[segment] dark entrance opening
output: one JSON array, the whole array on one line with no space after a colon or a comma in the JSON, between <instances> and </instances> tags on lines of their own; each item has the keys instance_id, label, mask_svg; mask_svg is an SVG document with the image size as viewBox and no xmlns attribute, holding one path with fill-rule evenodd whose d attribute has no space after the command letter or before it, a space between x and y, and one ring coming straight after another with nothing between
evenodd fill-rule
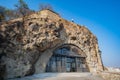
<instances>
[{"instance_id":1,"label":"dark entrance opening","mask_svg":"<svg viewBox=\"0 0 120 80\"><path fill-rule=\"evenodd\" d=\"M66 60L67 58L66 63L66 72L76 72L76 65L75 58L73 57L67 57Z\"/></svg>"},{"instance_id":2,"label":"dark entrance opening","mask_svg":"<svg viewBox=\"0 0 120 80\"><path fill-rule=\"evenodd\" d=\"M49 61L46 67L46 72L88 72L89 71L86 63L86 57L83 55L81 55L78 53L82 51L78 51L80 50L75 46L68 45L66 46L67 45L64 46L59 48L54 51L52 56Z\"/></svg>"}]
</instances>

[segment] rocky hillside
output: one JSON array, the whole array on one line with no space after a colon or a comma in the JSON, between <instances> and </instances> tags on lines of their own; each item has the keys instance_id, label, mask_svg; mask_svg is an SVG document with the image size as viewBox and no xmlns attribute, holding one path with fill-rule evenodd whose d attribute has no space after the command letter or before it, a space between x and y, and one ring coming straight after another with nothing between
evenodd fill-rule
<instances>
[{"instance_id":1,"label":"rocky hillside","mask_svg":"<svg viewBox=\"0 0 120 80\"><path fill-rule=\"evenodd\" d=\"M25 18L20 18L8 21L0 24L0 77L10 78L21 77L34 74L35 73L39 72L40 69L38 68L42 66L45 67L42 61L41 64L38 59L40 58L43 53L46 54L49 54L49 50L50 51L54 49L58 46L64 44L73 44L79 47L87 56L86 60L90 70L90 72L98 72L103 71L103 67L101 59L100 52L98 46L97 38L85 27L68 21L60 17L57 13L48 10L44 10L39 12L23 17ZM41 65L37 67L36 67L36 63L38 63ZM43 57L43 59L48 59L44 57ZM42 67L41 71L44 70ZM48 57L47 55L45 56Z\"/></svg>"}]
</instances>

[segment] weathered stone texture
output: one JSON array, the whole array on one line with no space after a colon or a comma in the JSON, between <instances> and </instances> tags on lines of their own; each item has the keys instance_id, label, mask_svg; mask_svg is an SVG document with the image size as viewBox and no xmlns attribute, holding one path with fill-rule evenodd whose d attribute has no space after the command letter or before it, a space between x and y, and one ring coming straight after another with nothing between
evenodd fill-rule
<instances>
[{"instance_id":1,"label":"weathered stone texture","mask_svg":"<svg viewBox=\"0 0 120 80\"><path fill-rule=\"evenodd\" d=\"M44 63L46 64L52 54L52 51L59 46L63 45L64 44L73 44L77 46L87 55L87 59L86 60L90 70L90 72L98 72L103 70L103 67L100 54L99 51L97 39L86 27L78 25L74 23L63 19L57 14L48 10L44 10L34 14L24 17L24 19L19 18L19 19L9 21L0 25L0 67L5 66L5 74L2 76L5 76L8 78L19 77L32 74L35 73L44 72L45 70L46 65L44 65ZM0 74L2 77L1 73L1 71ZM46 56L44 55L47 54Z\"/></svg>"},{"instance_id":2,"label":"weathered stone texture","mask_svg":"<svg viewBox=\"0 0 120 80\"><path fill-rule=\"evenodd\" d=\"M103 79L108 80L120 80L120 73L114 72L104 72L100 74L103 78Z\"/></svg>"}]
</instances>

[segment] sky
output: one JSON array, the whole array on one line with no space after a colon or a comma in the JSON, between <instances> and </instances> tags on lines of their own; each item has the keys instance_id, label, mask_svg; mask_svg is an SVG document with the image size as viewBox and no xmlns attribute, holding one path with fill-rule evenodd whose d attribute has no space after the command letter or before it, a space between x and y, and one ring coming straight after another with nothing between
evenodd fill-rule
<instances>
[{"instance_id":1,"label":"sky","mask_svg":"<svg viewBox=\"0 0 120 80\"><path fill-rule=\"evenodd\" d=\"M39 4L43 3L44 4L49 4L53 7L54 11L55 11L61 15L61 17L70 21L73 19L74 19L74 22L80 25L83 25L87 27L98 39L99 47L102 52L102 56L103 64L106 66L116 67L120 67L120 0L24 0L28 5L31 9L38 11L39 9ZM0 3L0 5L4 6L11 9L14 9L14 4L18 3L17 2L17 0L1 0Z\"/></svg>"}]
</instances>

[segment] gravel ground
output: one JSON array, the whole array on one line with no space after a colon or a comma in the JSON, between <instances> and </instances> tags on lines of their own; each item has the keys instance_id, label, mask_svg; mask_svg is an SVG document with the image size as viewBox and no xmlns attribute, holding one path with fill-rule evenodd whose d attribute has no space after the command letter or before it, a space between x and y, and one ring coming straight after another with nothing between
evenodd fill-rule
<instances>
[{"instance_id":1,"label":"gravel ground","mask_svg":"<svg viewBox=\"0 0 120 80\"><path fill-rule=\"evenodd\" d=\"M8 80L105 80L103 79L99 76L95 75L93 75L90 73L41 73L43 74L38 74L31 76L21 78L11 79Z\"/></svg>"}]
</instances>

